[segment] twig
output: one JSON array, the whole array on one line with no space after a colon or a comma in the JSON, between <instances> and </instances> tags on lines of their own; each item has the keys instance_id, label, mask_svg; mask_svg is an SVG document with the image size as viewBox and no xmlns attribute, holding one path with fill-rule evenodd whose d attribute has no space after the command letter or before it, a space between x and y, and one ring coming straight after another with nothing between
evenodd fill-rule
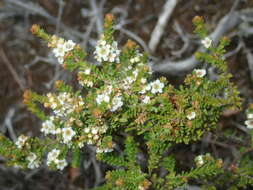
<instances>
[{"instance_id":1,"label":"twig","mask_svg":"<svg viewBox=\"0 0 253 190\"><path fill-rule=\"evenodd\" d=\"M6 127L8 130L10 136L13 141L16 141L17 138L12 125L12 120L15 113L15 109L13 108L14 107L10 108L5 117L5 119L3 123L1 131L4 131L4 127Z\"/></svg>"},{"instance_id":2,"label":"twig","mask_svg":"<svg viewBox=\"0 0 253 190\"><path fill-rule=\"evenodd\" d=\"M57 18L56 31L55 33L58 35L60 28L61 24L61 20L63 12L63 10L65 3L64 4L63 0L59 0L59 5Z\"/></svg>"},{"instance_id":3,"label":"twig","mask_svg":"<svg viewBox=\"0 0 253 190\"><path fill-rule=\"evenodd\" d=\"M163 10L158 19L158 21L153 31L152 31L150 40L148 44L148 46L151 51L151 52L155 52L155 51L160 40L164 32L164 30L173 12L175 7L176 7L178 1L176 0L167 0L163 8Z\"/></svg>"},{"instance_id":4,"label":"twig","mask_svg":"<svg viewBox=\"0 0 253 190\"><path fill-rule=\"evenodd\" d=\"M181 38L184 43L181 49L180 50L172 51L171 54L178 57L180 56L186 51L190 44L190 41L188 37L186 36L188 35L185 35L182 29L178 23L179 22L175 21L174 26L174 28Z\"/></svg>"},{"instance_id":5,"label":"twig","mask_svg":"<svg viewBox=\"0 0 253 190\"><path fill-rule=\"evenodd\" d=\"M248 67L249 65L251 79L253 80L253 55L250 50L246 49L248 50L245 50L246 55L248 63Z\"/></svg>"},{"instance_id":6,"label":"twig","mask_svg":"<svg viewBox=\"0 0 253 190\"><path fill-rule=\"evenodd\" d=\"M2 58L3 62L7 67L11 73L14 79L17 83L22 91L26 90L25 89L25 87L22 81L18 75L14 68L11 64L5 53L3 49L1 47L0 51L0 55Z\"/></svg>"},{"instance_id":7,"label":"twig","mask_svg":"<svg viewBox=\"0 0 253 190\"><path fill-rule=\"evenodd\" d=\"M105 0L102 0L99 6L97 6L97 1L95 0L89 0L90 5L93 11L93 15L96 19L96 23L97 33L100 34L102 33L103 29L103 16L102 12L103 6L105 2Z\"/></svg>"},{"instance_id":8,"label":"twig","mask_svg":"<svg viewBox=\"0 0 253 190\"><path fill-rule=\"evenodd\" d=\"M17 6L27 10L34 14L36 14L46 18L52 23L56 25L57 25L57 18L52 16L48 12L37 4L31 3L26 3L22 1L16 0L8 0L7 3L10 3ZM82 39L83 38L83 34L81 32L74 30L72 29L74 28L67 27L65 24L61 23L61 27L62 27L65 32L66 30L66 35L67 35L71 38L73 38L73 36L77 37Z\"/></svg>"},{"instance_id":9,"label":"twig","mask_svg":"<svg viewBox=\"0 0 253 190\"><path fill-rule=\"evenodd\" d=\"M128 30L123 28L118 25L114 27L116 28L115 29L120 31L136 41L138 43L139 43L144 50L144 51L149 52L150 52L150 51L146 43L138 36L134 33Z\"/></svg>"}]
</instances>

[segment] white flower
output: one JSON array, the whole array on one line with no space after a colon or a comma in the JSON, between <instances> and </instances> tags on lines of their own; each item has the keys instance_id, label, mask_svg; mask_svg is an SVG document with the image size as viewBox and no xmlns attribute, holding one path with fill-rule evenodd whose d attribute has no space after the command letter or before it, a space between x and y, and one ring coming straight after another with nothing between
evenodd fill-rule
<instances>
[{"instance_id":1,"label":"white flower","mask_svg":"<svg viewBox=\"0 0 253 190\"><path fill-rule=\"evenodd\" d=\"M52 151L48 153L47 158L47 165L50 165L51 163L56 161L57 159L58 161L58 157L60 153L60 150L56 149L53 149Z\"/></svg>"},{"instance_id":2,"label":"white flower","mask_svg":"<svg viewBox=\"0 0 253 190\"><path fill-rule=\"evenodd\" d=\"M62 129L63 142L66 143L67 143L72 140L73 136L77 133L70 127L67 127Z\"/></svg>"},{"instance_id":3,"label":"white flower","mask_svg":"<svg viewBox=\"0 0 253 190\"><path fill-rule=\"evenodd\" d=\"M51 120L47 120L43 122L42 124L41 133L42 131L45 135L52 134L56 134L56 127L52 121Z\"/></svg>"},{"instance_id":4,"label":"white flower","mask_svg":"<svg viewBox=\"0 0 253 190\"><path fill-rule=\"evenodd\" d=\"M106 94L101 94L97 96L96 101L98 105L99 103L99 105L103 102L109 103L108 102L110 101L110 97Z\"/></svg>"},{"instance_id":5,"label":"white flower","mask_svg":"<svg viewBox=\"0 0 253 190\"><path fill-rule=\"evenodd\" d=\"M90 132L90 128L85 128L84 131L85 133L89 133Z\"/></svg>"},{"instance_id":6,"label":"white flower","mask_svg":"<svg viewBox=\"0 0 253 190\"><path fill-rule=\"evenodd\" d=\"M106 41L104 40L100 40L99 43L99 45L104 46L106 45Z\"/></svg>"},{"instance_id":7,"label":"white flower","mask_svg":"<svg viewBox=\"0 0 253 190\"><path fill-rule=\"evenodd\" d=\"M127 67L128 70L132 70L132 66L131 65Z\"/></svg>"},{"instance_id":8,"label":"white flower","mask_svg":"<svg viewBox=\"0 0 253 190\"><path fill-rule=\"evenodd\" d=\"M150 101L150 97L149 96L145 96L143 100L141 101L145 104L148 104Z\"/></svg>"},{"instance_id":9,"label":"white flower","mask_svg":"<svg viewBox=\"0 0 253 190\"><path fill-rule=\"evenodd\" d=\"M91 131L92 134L96 135L98 133L98 129L97 128L93 128Z\"/></svg>"},{"instance_id":10,"label":"white flower","mask_svg":"<svg viewBox=\"0 0 253 190\"><path fill-rule=\"evenodd\" d=\"M64 62L64 58L62 57L58 57L57 59L59 63L59 64L63 64Z\"/></svg>"},{"instance_id":11,"label":"white flower","mask_svg":"<svg viewBox=\"0 0 253 190\"><path fill-rule=\"evenodd\" d=\"M151 90L151 86L152 88L151 83L147 85L138 93L143 94L144 94L148 91Z\"/></svg>"},{"instance_id":12,"label":"white flower","mask_svg":"<svg viewBox=\"0 0 253 190\"><path fill-rule=\"evenodd\" d=\"M253 120L246 120L245 123L246 124L248 129L253 129Z\"/></svg>"},{"instance_id":13,"label":"white flower","mask_svg":"<svg viewBox=\"0 0 253 190\"><path fill-rule=\"evenodd\" d=\"M141 78L141 83L144 84L148 81L147 80L146 78Z\"/></svg>"},{"instance_id":14,"label":"white flower","mask_svg":"<svg viewBox=\"0 0 253 190\"><path fill-rule=\"evenodd\" d=\"M83 148L84 146L84 142L78 142L78 146L79 148Z\"/></svg>"},{"instance_id":15,"label":"white flower","mask_svg":"<svg viewBox=\"0 0 253 190\"><path fill-rule=\"evenodd\" d=\"M64 46L61 44L57 44L57 46L58 47L54 48L52 52L54 53L55 57L58 57L56 58L60 57L64 57L66 51L65 50Z\"/></svg>"},{"instance_id":16,"label":"white flower","mask_svg":"<svg viewBox=\"0 0 253 190\"><path fill-rule=\"evenodd\" d=\"M202 166L204 164L204 160L203 157L205 156L202 155L200 155L196 157L195 160L197 164L197 165Z\"/></svg>"},{"instance_id":17,"label":"white flower","mask_svg":"<svg viewBox=\"0 0 253 190\"><path fill-rule=\"evenodd\" d=\"M84 73L84 74L89 75L91 73L91 69L89 68L85 70Z\"/></svg>"},{"instance_id":18,"label":"white flower","mask_svg":"<svg viewBox=\"0 0 253 190\"><path fill-rule=\"evenodd\" d=\"M151 90L152 93L154 94L158 93L162 93L164 87L164 83L162 83L158 78L157 80L151 83L150 85L152 89Z\"/></svg>"},{"instance_id":19,"label":"white flower","mask_svg":"<svg viewBox=\"0 0 253 190\"><path fill-rule=\"evenodd\" d=\"M140 57L138 56L137 56L133 59L135 59L135 62L139 62L140 61Z\"/></svg>"},{"instance_id":20,"label":"white flower","mask_svg":"<svg viewBox=\"0 0 253 190\"><path fill-rule=\"evenodd\" d=\"M71 40L66 41L63 45L63 49L64 48L66 52L73 50L76 44Z\"/></svg>"},{"instance_id":21,"label":"white flower","mask_svg":"<svg viewBox=\"0 0 253 190\"><path fill-rule=\"evenodd\" d=\"M58 160L55 160L56 168L62 170L67 166L67 163L65 159L60 160L56 159Z\"/></svg>"},{"instance_id":22,"label":"white flower","mask_svg":"<svg viewBox=\"0 0 253 190\"><path fill-rule=\"evenodd\" d=\"M111 111L113 112L117 110L121 107L123 106L123 104L122 97L120 96L115 96L112 101L112 106Z\"/></svg>"},{"instance_id":23,"label":"white flower","mask_svg":"<svg viewBox=\"0 0 253 190\"><path fill-rule=\"evenodd\" d=\"M99 136L98 135L94 135L93 138L94 140L98 140L99 138Z\"/></svg>"},{"instance_id":24,"label":"white flower","mask_svg":"<svg viewBox=\"0 0 253 190\"><path fill-rule=\"evenodd\" d=\"M87 81L86 83L87 87L93 87L93 85L94 85L92 81Z\"/></svg>"},{"instance_id":25,"label":"white flower","mask_svg":"<svg viewBox=\"0 0 253 190\"><path fill-rule=\"evenodd\" d=\"M37 155L34 153L30 153L26 159L29 161L28 166L28 168L32 169L37 168L38 168L40 163L38 159L37 160Z\"/></svg>"},{"instance_id":26,"label":"white flower","mask_svg":"<svg viewBox=\"0 0 253 190\"><path fill-rule=\"evenodd\" d=\"M138 56L131 58L130 61L132 63L136 63L140 61L140 57Z\"/></svg>"},{"instance_id":27,"label":"white flower","mask_svg":"<svg viewBox=\"0 0 253 190\"><path fill-rule=\"evenodd\" d=\"M126 83L131 84L136 80L132 77L128 77L125 79Z\"/></svg>"},{"instance_id":28,"label":"white flower","mask_svg":"<svg viewBox=\"0 0 253 190\"><path fill-rule=\"evenodd\" d=\"M249 119L253 119L253 113L249 113L248 115L247 113L247 118Z\"/></svg>"},{"instance_id":29,"label":"white flower","mask_svg":"<svg viewBox=\"0 0 253 190\"><path fill-rule=\"evenodd\" d=\"M203 77L206 75L206 70L204 69L194 69L194 71L197 76L198 77L202 78Z\"/></svg>"},{"instance_id":30,"label":"white flower","mask_svg":"<svg viewBox=\"0 0 253 190\"><path fill-rule=\"evenodd\" d=\"M131 63L135 63L135 59L133 58L131 58L130 61Z\"/></svg>"},{"instance_id":31,"label":"white flower","mask_svg":"<svg viewBox=\"0 0 253 190\"><path fill-rule=\"evenodd\" d=\"M110 49L108 47L104 46L100 47L97 47L95 52L96 56L95 58L99 59L100 60L107 61L108 59L108 57L110 53Z\"/></svg>"},{"instance_id":32,"label":"white flower","mask_svg":"<svg viewBox=\"0 0 253 190\"><path fill-rule=\"evenodd\" d=\"M116 60L117 56L117 54L115 53L110 53L108 57L109 62L114 62Z\"/></svg>"},{"instance_id":33,"label":"white flower","mask_svg":"<svg viewBox=\"0 0 253 190\"><path fill-rule=\"evenodd\" d=\"M134 72L133 70L134 77L137 78L139 70L137 68Z\"/></svg>"},{"instance_id":34,"label":"white flower","mask_svg":"<svg viewBox=\"0 0 253 190\"><path fill-rule=\"evenodd\" d=\"M203 47L207 48L211 47L212 41L209 37L204 38L206 39L201 40L201 43L205 46Z\"/></svg>"},{"instance_id":35,"label":"white flower","mask_svg":"<svg viewBox=\"0 0 253 190\"><path fill-rule=\"evenodd\" d=\"M20 149L23 147L28 139L28 137L23 135L20 135L17 140L15 144L16 144L16 146Z\"/></svg>"},{"instance_id":36,"label":"white flower","mask_svg":"<svg viewBox=\"0 0 253 190\"><path fill-rule=\"evenodd\" d=\"M186 117L187 117L187 119L191 120L195 118L196 117L196 113L194 112L189 113Z\"/></svg>"}]
</instances>

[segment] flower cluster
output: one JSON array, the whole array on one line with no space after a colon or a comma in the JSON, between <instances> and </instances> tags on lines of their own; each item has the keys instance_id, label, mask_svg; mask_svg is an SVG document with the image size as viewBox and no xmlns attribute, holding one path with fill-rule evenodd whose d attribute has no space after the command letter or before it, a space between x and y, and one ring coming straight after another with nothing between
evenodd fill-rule
<instances>
[{"instance_id":1,"label":"flower cluster","mask_svg":"<svg viewBox=\"0 0 253 190\"><path fill-rule=\"evenodd\" d=\"M36 154L31 152L27 157L26 159L27 159L29 163L28 164L28 168L33 169L38 168L40 166L40 162Z\"/></svg>"},{"instance_id":2,"label":"flower cluster","mask_svg":"<svg viewBox=\"0 0 253 190\"><path fill-rule=\"evenodd\" d=\"M119 57L120 55L120 50L118 48L117 42L115 41L111 42L113 43L109 43L104 39L104 35L102 35L100 40L98 42L94 53L95 55L95 59L99 62L107 61L110 62L114 62L119 63L120 61Z\"/></svg>"},{"instance_id":3,"label":"flower cluster","mask_svg":"<svg viewBox=\"0 0 253 190\"><path fill-rule=\"evenodd\" d=\"M53 116L52 116L47 120L45 120L42 124L41 132L42 132L46 135L52 134L53 135L57 134L58 132L59 134L59 130L57 129L60 129L56 127L54 123L54 121L55 117Z\"/></svg>"},{"instance_id":4,"label":"flower cluster","mask_svg":"<svg viewBox=\"0 0 253 190\"><path fill-rule=\"evenodd\" d=\"M102 147L102 140L103 134L105 134L108 128L106 125L102 125L104 126L93 126L87 127L84 129L85 137L86 138L80 137L83 138L78 144L81 149L83 147L85 142L90 145L94 145L96 148L96 152L99 153L104 153L113 151L114 144L111 144L111 146L106 148L104 147Z\"/></svg>"},{"instance_id":5,"label":"flower cluster","mask_svg":"<svg viewBox=\"0 0 253 190\"><path fill-rule=\"evenodd\" d=\"M246 119L245 123L248 129L253 129L253 113L248 113L247 116L247 121Z\"/></svg>"},{"instance_id":6,"label":"flower cluster","mask_svg":"<svg viewBox=\"0 0 253 190\"><path fill-rule=\"evenodd\" d=\"M87 75L88 77L91 73L91 69L90 68L86 68L84 71L80 71L78 74L78 80L80 85L89 87L93 87L94 84L93 81L92 81L88 79L87 80Z\"/></svg>"},{"instance_id":7,"label":"flower cluster","mask_svg":"<svg viewBox=\"0 0 253 190\"><path fill-rule=\"evenodd\" d=\"M73 50L76 45L72 40L65 41L63 38L60 38L54 35L53 35L50 42L49 42L48 46L53 48L53 50L52 51L55 56L60 64L63 64L64 62L64 57L66 54L68 52L72 50Z\"/></svg>"},{"instance_id":8,"label":"flower cluster","mask_svg":"<svg viewBox=\"0 0 253 190\"><path fill-rule=\"evenodd\" d=\"M67 161L64 159L59 159L60 152L61 151L57 149L53 149L52 151L48 153L47 160L47 164L48 166L52 165L52 164L56 166L57 169L63 170L67 165Z\"/></svg>"},{"instance_id":9,"label":"flower cluster","mask_svg":"<svg viewBox=\"0 0 253 190\"><path fill-rule=\"evenodd\" d=\"M103 126L99 127L94 126L92 127L86 127L84 130L85 135L86 133L87 139L87 143L92 145L97 144L98 140L101 139L101 135L105 133L106 132L108 127L107 126Z\"/></svg>"},{"instance_id":10,"label":"flower cluster","mask_svg":"<svg viewBox=\"0 0 253 190\"><path fill-rule=\"evenodd\" d=\"M123 80L122 84L122 88L125 90L126 90L130 89L132 84L136 81L137 77L138 77L139 71L140 70L136 69L133 71L131 70L133 70L132 66L130 66L126 68L126 72L131 71L131 75L129 75Z\"/></svg>"},{"instance_id":11,"label":"flower cluster","mask_svg":"<svg viewBox=\"0 0 253 190\"><path fill-rule=\"evenodd\" d=\"M44 104L45 107L49 107L52 108L54 112L57 117L65 117L69 114L75 112L79 112L83 109L84 103L81 96L75 97L71 96L73 95L67 92L62 92L57 96L50 93L47 94L48 100L49 101Z\"/></svg>"},{"instance_id":12,"label":"flower cluster","mask_svg":"<svg viewBox=\"0 0 253 190\"><path fill-rule=\"evenodd\" d=\"M164 83L163 83L158 79L154 81L145 86L145 88L141 91L140 92L141 94L145 94L147 91L151 91L152 94L162 93L163 91L164 85L165 87Z\"/></svg>"}]
</instances>

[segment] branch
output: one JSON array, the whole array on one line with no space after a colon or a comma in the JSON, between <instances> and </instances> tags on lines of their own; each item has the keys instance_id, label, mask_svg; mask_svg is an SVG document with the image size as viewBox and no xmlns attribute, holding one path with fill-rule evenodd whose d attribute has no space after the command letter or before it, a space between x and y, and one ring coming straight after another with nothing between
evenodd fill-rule
<instances>
[{"instance_id":1,"label":"branch","mask_svg":"<svg viewBox=\"0 0 253 190\"><path fill-rule=\"evenodd\" d=\"M155 51L160 40L164 32L164 30L168 21L169 21L170 17L171 16L173 12L175 7L176 7L178 1L176 0L167 0L163 8L163 11L159 17L158 21L153 31L152 32L150 40L148 46L151 51L151 52L155 52Z\"/></svg>"},{"instance_id":2,"label":"branch","mask_svg":"<svg viewBox=\"0 0 253 190\"><path fill-rule=\"evenodd\" d=\"M56 25L59 21L58 18L54 17L47 12L47 11L37 4L31 3L32 2L26 3L20 0L8 0L7 3L9 3L26 10L30 11L31 13L39 15L48 19L48 21ZM58 23L61 25L62 29L66 31L66 35L67 33L70 38L73 38L73 36L83 39L83 35L81 32L74 30L72 29L74 28L69 27L62 23Z\"/></svg>"},{"instance_id":3,"label":"branch","mask_svg":"<svg viewBox=\"0 0 253 190\"><path fill-rule=\"evenodd\" d=\"M21 80L21 79L11 64L5 53L3 49L0 49L0 57L2 58L3 62L7 67L11 73L14 79L17 83L22 91L26 90L25 89L25 85L23 84L23 80Z\"/></svg>"}]
</instances>

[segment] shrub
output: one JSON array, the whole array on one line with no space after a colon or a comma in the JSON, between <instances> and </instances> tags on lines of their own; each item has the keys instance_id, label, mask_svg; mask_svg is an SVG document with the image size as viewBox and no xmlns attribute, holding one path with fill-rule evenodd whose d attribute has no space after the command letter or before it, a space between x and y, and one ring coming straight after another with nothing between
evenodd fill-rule
<instances>
[{"instance_id":1,"label":"shrub","mask_svg":"<svg viewBox=\"0 0 253 190\"><path fill-rule=\"evenodd\" d=\"M49 35L37 25L33 25L31 32L46 41L60 64L66 69L71 71L78 70L77 79L80 85L78 91L61 81L55 83L56 92L43 95L27 90L24 94L24 102L30 111L43 120L41 131L46 137L42 139L21 135L16 142L12 142L2 135L0 139L1 146L0 153L8 159L7 164L23 168L38 168L46 156L46 164L52 169L63 170L71 160L71 167L79 168L82 151L88 146L95 147L97 160L116 167L105 174L106 183L94 189L101 190L140 190L155 189L165 190L185 186L193 182L201 185L205 189L215 189L215 187L228 187L234 189L251 185L253 181L251 176L253 169L244 161L232 169L224 166L222 160L213 158L210 154L200 155L195 158L196 166L189 170L181 170L178 162L171 151L178 143L185 144L199 141L205 132L215 129L222 113L229 109L240 109L241 101L236 86L229 81L232 75L228 73L226 62L224 58L225 48L229 43L229 39L225 37L221 39L217 45L209 38L203 19L199 17L194 18L195 31L199 36L206 51L196 53L196 58L203 63L204 68L212 67L217 70L218 76L215 80L209 79L207 69L195 69L192 73L187 75L183 84L178 87L171 85L165 77L156 78L152 77L152 71L148 64L148 54L140 52L140 47L130 39L121 50L113 37L114 31L114 15L108 14L105 19L105 29L98 42L94 52L97 65L85 62L86 54L79 45L70 40L65 40L54 35Z\"/></svg>"}]
</instances>

